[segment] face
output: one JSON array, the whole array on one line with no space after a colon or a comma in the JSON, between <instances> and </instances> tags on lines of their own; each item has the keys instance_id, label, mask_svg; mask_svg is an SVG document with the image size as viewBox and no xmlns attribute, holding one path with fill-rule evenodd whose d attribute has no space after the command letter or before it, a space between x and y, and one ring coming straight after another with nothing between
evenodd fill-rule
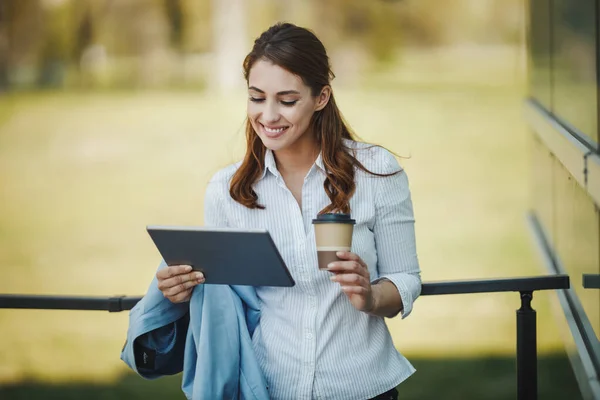
<instances>
[{"instance_id":1,"label":"face","mask_svg":"<svg viewBox=\"0 0 600 400\"><path fill-rule=\"evenodd\" d=\"M309 87L305 85L301 78L278 66L266 60L259 60L253 65L250 71L248 79L248 100L247 113L250 123L266 147L276 152L281 151L290 151L309 142L314 143L314 135L308 130L313 113L324 108L329 98L330 89L327 85L318 96L313 96Z\"/></svg>"}]
</instances>

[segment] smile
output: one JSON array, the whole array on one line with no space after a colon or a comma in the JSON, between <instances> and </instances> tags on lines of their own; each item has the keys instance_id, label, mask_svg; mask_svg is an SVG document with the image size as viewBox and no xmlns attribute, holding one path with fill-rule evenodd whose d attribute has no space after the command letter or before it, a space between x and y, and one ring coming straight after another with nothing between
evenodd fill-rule
<instances>
[{"instance_id":1,"label":"smile","mask_svg":"<svg viewBox=\"0 0 600 400\"><path fill-rule=\"evenodd\" d=\"M266 126L261 124L261 128L262 127L265 134L270 138L275 138L280 136L290 127L286 126L274 128L270 128Z\"/></svg>"}]
</instances>

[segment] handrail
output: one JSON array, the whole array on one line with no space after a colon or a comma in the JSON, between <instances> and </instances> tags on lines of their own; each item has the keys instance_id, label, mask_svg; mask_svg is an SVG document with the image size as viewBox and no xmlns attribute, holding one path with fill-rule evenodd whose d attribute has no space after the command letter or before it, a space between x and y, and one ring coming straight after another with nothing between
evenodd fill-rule
<instances>
[{"instance_id":1,"label":"handrail","mask_svg":"<svg viewBox=\"0 0 600 400\"><path fill-rule=\"evenodd\" d=\"M438 295L507 292L521 292L542 290L569 289L569 277L565 275L552 275L548 276L474 280L426 282L422 284L421 295ZM64 296L40 295L0 294L0 309L35 309L58 310L95 310L117 312L130 310L142 297L116 296L106 297Z\"/></svg>"},{"instance_id":2,"label":"handrail","mask_svg":"<svg viewBox=\"0 0 600 400\"><path fill-rule=\"evenodd\" d=\"M568 289L570 285L568 275L551 275L549 276L523 277L517 278L506 278L482 280L446 281L423 283L421 295L469 294L473 293L516 292L561 289Z\"/></svg>"},{"instance_id":3,"label":"handrail","mask_svg":"<svg viewBox=\"0 0 600 400\"><path fill-rule=\"evenodd\" d=\"M531 306L534 291L541 290L548 290L569 289L570 285L569 277L565 275L552 275L546 276L475 280L455 281L427 282L422 284L421 295L437 295L506 292L520 292L521 308L516 311L517 324L517 400L524 400L537 399L537 339L536 312ZM123 296L101 297L63 296L38 295L0 294L0 309L41 309L84 310L103 310L111 312L118 312L132 309L142 297L131 297Z\"/></svg>"},{"instance_id":4,"label":"handrail","mask_svg":"<svg viewBox=\"0 0 600 400\"><path fill-rule=\"evenodd\" d=\"M600 274L583 274L582 279L582 284L584 288L589 289L600 289Z\"/></svg>"},{"instance_id":5,"label":"handrail","mask_svg":"<svg viewBox=\"0 0 600 400\"><path fill-rule=\"evenodd\" d=\"M56 310L79 310L102 311L117 312L130 310L142 297L126 297L124 296L100 297L68 296L36 295L2 294L0 297L0 309L33 309Z\"/></svg>"}]
</instances>

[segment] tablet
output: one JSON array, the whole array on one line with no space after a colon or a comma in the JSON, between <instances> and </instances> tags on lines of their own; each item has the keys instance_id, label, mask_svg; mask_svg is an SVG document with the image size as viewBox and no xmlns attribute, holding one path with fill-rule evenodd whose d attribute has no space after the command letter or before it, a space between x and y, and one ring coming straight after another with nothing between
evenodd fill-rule
<instances>
[{"instance_id":1,"label":"tablet","mask_svg":"<svg viewBox=\"0 0 600 400\"><path fill-rule=\"evenodd\" d=\"M147 230L167 265L191 265L194 270L203 272L206 284L214 284L293 287L295 283L276 246L267 230L252 230L228 228L168 226L149 225Z\"/></svg>"}]
</instances>

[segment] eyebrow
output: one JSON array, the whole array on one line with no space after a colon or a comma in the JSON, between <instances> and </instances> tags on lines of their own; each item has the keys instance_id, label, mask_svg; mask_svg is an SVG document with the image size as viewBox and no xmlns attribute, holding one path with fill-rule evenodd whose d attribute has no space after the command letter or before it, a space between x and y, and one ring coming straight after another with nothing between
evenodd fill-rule
<instances>
[{"instance_id":1,"label":"eyebrow","mask_svg":"<svg viewBox=\"0 0 600 400\"><path fill-rule=\"evenodd\" d=\"M300 92L293 90L287 90L283 91L277 92L277 95L283 95L296 94L300 94ZM264 91L256 87L252 86L247 89L249 90L253 90L263 94L265 93Z\"/></svg>"}]
</instances>

